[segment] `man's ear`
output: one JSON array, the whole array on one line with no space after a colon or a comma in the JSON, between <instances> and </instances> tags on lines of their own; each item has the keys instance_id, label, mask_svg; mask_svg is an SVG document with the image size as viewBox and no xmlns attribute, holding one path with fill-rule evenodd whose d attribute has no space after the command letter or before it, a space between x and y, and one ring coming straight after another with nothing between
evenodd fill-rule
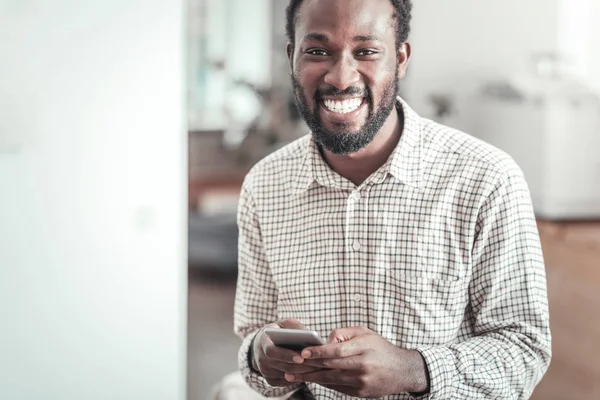
<instances>
[{"instance_id":1,"label":"man's ear","mask_svg":"<svg viewBox=\"0 0 600 400\"><path fill-rule=\"evenodd\" d=\"M399 79L403 79L406 74L411 55L411 46L409 42L405 42L401 44L401 45L398 51L398 61Z\"/></svg>"},{"instance_id":2,"label":"man's ear","mask_svg":"<svg viewBox=\"0 0 600 400\"><path fill-rule=\"evenodd\" d=\"M293 65L294 49L294 45L290 42L288 41L286 48L286 49L288 60L290 71L291 72L293 72Z\"/></svg>"}]
</instances>

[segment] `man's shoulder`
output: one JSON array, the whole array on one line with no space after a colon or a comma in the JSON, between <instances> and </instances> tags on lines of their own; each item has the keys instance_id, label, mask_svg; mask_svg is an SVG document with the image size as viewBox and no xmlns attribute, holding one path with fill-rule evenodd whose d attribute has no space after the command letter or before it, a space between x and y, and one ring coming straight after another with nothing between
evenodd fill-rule
<instances>
[{"instance_id":1,"label":"man's shoulder","mask_svg":"<svg viewBox=\"0 0 600 400\"><path fill-rule=\"evenodd\" d=\"M307 154L310 138L310 133L288 144L273 152L255 164L248 173L245 180L247 186L257 189L267 184L271 186L281 183L289 182L292 178L298 174Z\"/></svg>"},{"instance_id":2,"label":"man's shoulder","mask_svg":"<svg viewBox=\"0 0 600 400\"><path fill-rule=\"evenodd\" d=\"M489 173L499 177L513 174L522 175L521 169L510 155L496 147L463 131L440 124L434 121L423 119L422 128L424 140L429 147L446 154L465 160L467 165L472 168L483 169Z\"/></svg>"}]
</instances>

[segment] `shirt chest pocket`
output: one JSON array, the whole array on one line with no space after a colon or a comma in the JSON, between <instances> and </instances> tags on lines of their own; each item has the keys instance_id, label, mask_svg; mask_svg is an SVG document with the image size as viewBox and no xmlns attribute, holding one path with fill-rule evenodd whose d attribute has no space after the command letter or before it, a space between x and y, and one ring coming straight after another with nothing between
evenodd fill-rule
<instances>
[{"instance_id":1,"label":"shirt chest pocket","mask_svg":"<svg viewBox=\"0 0 600 400\"><path fill-rule=\"evenodd\" d=\"M468 278L452 279L433 278L422 276L408 276L399 271L392 269L383 274L379 283L389 295L381 299L376 310L381 313L382 320L391 320L400 331L395 335L399 341L397 345L410 348L445 344L455 339L463 319L468 299Z\"/></svg>"},{"instance_id":2,"label":"shirt chest pocket","mask_svg":"<svg viewBox=\"0 0 600 400\"><path fill-rule=\"evenodd\" d=\"M468 239L451 221L447 221L448 216L435 218L429 215L417 216L411 213L395 211L384 213L378 222L380 226L378 228L384 235L380 238L376 238L372 241L379 263L379 267L396 271L406 277L415 277L427 278L437 281L452 281L467 277L470 272L470 248Z\"/></svg>"},{"instance_id":3,"label":"shirt chest pocket","mask_svg":"<svg viewBox=\"0 0 600 400\"><path fill-rule=\"evenodd\" d=\"M435 345L447 343L455 338L465 315L465 311L468 301L468 286L470 279L469 260L463 244L453 229L442 223L433 224L421 221L413 216L406 219L407 224L397 219L387 219L383 224L384 240L378 244L378 269L379 273L373 283L373 292L388 294L377 298L375 307L379 321L385 325L387 321L392 321L391 325L399 326L399 332L390 333L390 337L396 337L399 341L397 345L408 347Z\"/></svg>"}]
</instances>

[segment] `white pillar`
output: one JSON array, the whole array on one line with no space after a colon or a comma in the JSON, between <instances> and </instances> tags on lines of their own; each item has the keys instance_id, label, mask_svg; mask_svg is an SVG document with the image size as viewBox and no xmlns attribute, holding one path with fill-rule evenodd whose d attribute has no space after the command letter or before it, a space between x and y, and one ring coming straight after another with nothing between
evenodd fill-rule
<instances>
[{"instance_id":1,"label":"white pillar","mask_svg":"<svg viewBox=\"0 0 600 400\"><path fill-rule=\"evenodd\" d=\"M12 131L13 150L0 154L0 399L181 400L185 398L187 278L186 223L187 154L184 119L183 2L158 0L0 1L0 104L11 104L11 118L5 118L6 109L0 108L0 128Z\"/></svg>"}]
</instances>

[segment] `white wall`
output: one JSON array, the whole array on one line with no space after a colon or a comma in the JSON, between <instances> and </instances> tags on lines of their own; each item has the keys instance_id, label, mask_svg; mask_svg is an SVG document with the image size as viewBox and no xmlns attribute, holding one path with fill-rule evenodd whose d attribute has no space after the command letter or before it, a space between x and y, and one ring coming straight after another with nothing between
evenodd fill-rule
<instances>
[{"instance_id":1,"label":"white wall","mask_svg":"<svg viewBox=\"0 0 600 400\"><path fill-rule=\"evenodd\" d=\"M569 64L569 70L578 77L584 79L588 74L588 66L590 58L589 49L589 43L592 25L592 6L593 0L560 0L558 4L559 14L559 40L560 52L567 60Z\"/></svg>"},{"instance_id":2,"label":"white wall","mask_svg":"<svg viewBox=\"0 0 600 400\"><path fill-rule=\"evenodd\" d=\"M432 108L427 97L433 92L450 92L462 100L465 95L477 89L484 80L496 77L504 78L528 75L534 71L533 57L536 53L553 52L567 58L568 71L589 87L600 93L600 51L600 24L595 22L600 18L600 2L593 0L511 0L497 1L463 0L442 1L436 0L420 0L414 2L411 42L413 46L413 54L407 78L403 83L404 95L418 112L428 117L432 116ZM468 109L450 123L464 124L468 130Z\"/></svg>"},{"instance_id":3,"label":"white wall","mask_svg":"<svg viewBox=\"0 0 600 400\"><path fill-rule=\"evenodd\" d=\"M410 68L404 86L405 96L418 112L430 118L431 110L427 98L430 93L449 91L461 95L476 88L485 78L527 73L533 69L533 55L539 52L554 51L558 50L558 13L557 0L505 0L501 1L459 0L446 1L432 0L419 0L414 2L411 42L413 51Z\"/></svg>"},{"instance_id":4,"label":"white wall","mask_svg":"<svg viewBox=\"0 0 600 400\"><path fill-rule=\"evenodd\" d=\"M178 1L140 0L16 1L0 2L0 150L0 398L13 400L128 399L176 400L185 398L186 294L185 203L186 162L182 55L183 41L183 3Z\"/></svg>"},{"instance_id":5,"label":"white wall","mask_svg":"<svg viewBox=\"0 0 600 400\"><path fill-rule=\"evenodd\" d=\"M600 71L600 51L597 50L600 49L600 24L597 22L600 17L600 2L594 0L591 5L592 22L590 25L590 37L588 42L589 54L588 78L590 83L596 92L600 94L600 74L597 73Z\"/></svg>"},{"instance_id":6,"label":"white wall","mask_svg":"<svg viewBox=\"0 0 600 400\"><path fill-rule=\"evenodd\" d=\"M596 92L600 94L600 76L597 72L600 68L600 30L600 26L597 22L600 17L600 2L593 0L560 0L559 11L560 31L559 29L560 49L561 53L566 55L570 62L572 71L576 77L589 86Z\"/></svg>"}]
</instances>

